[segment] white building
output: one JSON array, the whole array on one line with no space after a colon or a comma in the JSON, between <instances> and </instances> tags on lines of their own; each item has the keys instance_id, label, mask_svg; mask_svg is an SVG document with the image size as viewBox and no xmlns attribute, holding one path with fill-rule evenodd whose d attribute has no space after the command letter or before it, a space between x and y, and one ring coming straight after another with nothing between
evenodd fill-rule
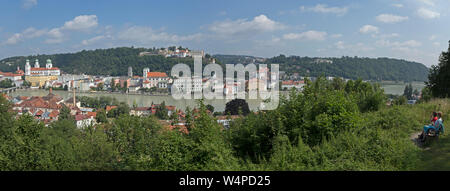
<instances>
[{"instance_id":1,"label":"white building","mask_svg":"<svg viewBox=\"0 0 450 191\"><path fill-rule=\"evenodd\" d=\"M147 68L145 69L144 70L144 77L143 88L150 88L154 87L161 88L166 88L169 86L167 86L169 79L168 75L166 73L162 72L149 72L149 69Z\"/></svg>"}]
</instances>

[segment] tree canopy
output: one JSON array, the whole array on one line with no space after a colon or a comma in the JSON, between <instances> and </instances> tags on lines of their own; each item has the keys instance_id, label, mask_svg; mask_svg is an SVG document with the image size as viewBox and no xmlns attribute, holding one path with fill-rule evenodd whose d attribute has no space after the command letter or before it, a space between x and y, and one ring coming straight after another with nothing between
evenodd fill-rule
<instances>
[{"instance_id":1,"label":"tree canopy","mask_svg":"<svg viewBox=\"0 0 450 191\"><path fill-rule=\"evenodd\" d=\"M427 83L427 87L430 89L431 93L434 97L449 97L450 95L450 41L449 44L449 49L441 54L438 65L433 65L428 76L429 80Z\"/></svg>"}]
</instances>

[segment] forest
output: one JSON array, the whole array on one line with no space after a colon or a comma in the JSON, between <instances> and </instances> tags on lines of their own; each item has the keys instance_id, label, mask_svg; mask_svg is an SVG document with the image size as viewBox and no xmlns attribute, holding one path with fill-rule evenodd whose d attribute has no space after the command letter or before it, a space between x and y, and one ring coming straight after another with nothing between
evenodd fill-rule
<instances>
[{"instance_id":1,"label":"forest","mask_svg":"<svg viewBox=\"0 0 450 191\"><path fill-rule=\"evenodd\" d=\"M227 64L246 64L254 62L268 64L280 64L280 71L284 71L289 76L296 73L301 76L307 76L311 77L326 76L342 77L355 80L359 78L364 80L383 81L403 81L407 82L416 81L427 81L428 68L422 64L403 60L384 58L366 58L352 57L330 58L316 58L293 56L286 56L282 55L266 59L249 56L217 55L205 55L204 64L210 63L210 58L215 58L217 63L222 65ZM132 67L135 75L142 75L142 69L148 67L152 71L161 71L170 74L171 69L175 64L182 63L188 64L193 69L193 58L167 58L161 55L145 56L138 56L142 52L155 52L155 48L149 49L145 48L123 47L118 48L90 50L85 50L75 53L47 55L24 56L7 58L0 61L0 71L9 72L14 72L19 65L23 70L26 59L30 59L33 63L36 58L42 62L49 58L52 59L54 66L59 67L64 73L77 74L99 75L126 76L128 67Z\"/></svg>"}]
</instances>

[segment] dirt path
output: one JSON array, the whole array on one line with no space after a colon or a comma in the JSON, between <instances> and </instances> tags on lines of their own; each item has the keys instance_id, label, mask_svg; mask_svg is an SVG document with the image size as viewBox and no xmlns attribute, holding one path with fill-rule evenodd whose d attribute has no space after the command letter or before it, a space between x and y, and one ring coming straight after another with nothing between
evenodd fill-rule
<instances>
[{"instance_id":1,"label":"dirt path","mask_svg":"<svg viewBox=\"0 0 450 191\"><path fill-rule=\"evenodd\" d=\"M417 133L413 133L410 137L411 141L412 141L416 144L415 145L422 149L427 150L431 149L429 148L431 147L424 147L424 143L420 140L419 141L419 137L422 132L415 132Z\"/></svg>"}]
</instances>

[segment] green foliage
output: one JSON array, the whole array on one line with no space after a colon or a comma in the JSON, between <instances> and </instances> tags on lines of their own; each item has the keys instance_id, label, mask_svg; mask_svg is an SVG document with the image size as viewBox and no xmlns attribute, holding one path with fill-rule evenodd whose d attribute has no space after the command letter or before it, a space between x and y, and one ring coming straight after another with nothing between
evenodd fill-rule
<instances>
[{"instance_id":1,"label":"green foliage","mask_svg":"<svg viewBox=\"0 0 450 191\"><path fill-rule=\"evenodd\" d=\"M129 115L130 109L128 105L129 104L127 104L123 102L122 102L118 104L117 108L115 108L111 110L107 113L107 117L110 118L117 118L118 116L125 115Z\"/></svg>"},{"instance_id":2,"label":"green foliage","mask_svg":"<svg viewBox=\"0 0 450 191\"><path fill-rule=\"evenodd\" d=\"M421 101L428 102L432 99L433 95L432 97L432 93L429 87L426 87L422 89L422 94Z\"/></svg>"},{"instance_id":3,"label":"green foliage","mask_svg":"<svg viewBox=\"0 0 450 191\"><path fill-rule=\"evenodd\" d=\"M168 109L167 109L164 101L163 100L162 104L161 104L156 107L156 111L155 116L160 119L165 120L169 118L168 113Z\"/></svg>"},{"instance_id":4,"label":"green foliage","mask_svg":"<svg viewBox=\"0 0 450 191\"><path fill-rule=\"evenodd\" d=\"M72 117L70 108L66 107L68 106L62 105L64 106L60 109L59 120L69 120L74 122L75 120L73 116Z\"/></svg>"},{"instance_id":5,"label":"green foliage","mask_svg":"<svg viewBox=\"0 0 450 191\"><path fill-rule=\"evenodd\" d=\"M442 53L440 57L438 66L434 65L432 66L429 73L427 85L430 89L431 92L434 97L440 97L438 98L449 97L450 95L450 46L449 44L449 48L447 52L442 52ZM449 43L450 44L450 40Z\"/></svg>"},{"instance_id":6,"label":"green foliage","mask_svg":"<svg viewBox=\"0 0 450 191\"><path fill-rule=\"evenodd\" d=\"M224 113L231 115L248 115L250 112L248 104L245 100L241 99L235 99L227 103L226 104L225 112Z\"/></svg>"},{"instance_id":7,"label":"green foliage","mask_svg":"<svg viewBox=\"0 0 450 191\"><path fill-rule=\"evenodd\" d=\"M403 96L405 96L408 100L412 100L413 98L413 88L411 83L405 87Z\"/></svg>"},{"instance_id":8,"label":"green foliage","mask_svg":"<svg viewBox=\"0 0 450 191\"><path fill-rule=\"evenodd\" d=\"M214 106L213 106L209 104L207 106L206 104L206 109L212 113L214 113L214 108L215 110Z\"/></svg>"},{"instance_id":9,"label":"green foliage","mask_svg":"<svg viewBox=\"0 0 450 191\"><path fill-rule=\"evenodd\" d=\"M106 111L103 109L102 109L98 111L96 117L97 124L98 123L107 123L108 121Z\"/></svg>"},{"instance_id":10,"label":"green foliage","mask_svg":"<svg viewBox=\"0 0 450 191\"><path fill-rule=\"evenodd\" d=\"M113 97L106 96L96 97L92 97L82 96L80 97L76 97L77 100L80 101L82 107L86 107L100 109L104 109L107 107L105 106L115 105L119 105L119 101L117 101L117 99Z\"/></svg>"},{"instance_id":11,"label":"green foliage","mask_svg":"<svg viewBox=\"0 0 450 191\"><path fill-rule=\"evenodd\" d=\"M3 79L5 80L0 81L0 88L10 88L15 86L15 85L12 80L8 79Z\"/></svg>"},{"instance_id":12,"label":"green foliage","mask_svg":"<svg viewBox=\"0 0 450 191\"><path fill-rule=\"evenodd\" d=\"M420 131L423 124L429 123L429 113L438 109L444 112L444 122L450 115L449 100L436 100L412 106L402 106L382 107L372 111L363 111L360 105L365 103L375 86L361 81L350 81L345 84L327 81L321 78L313 83L308 81L303 93L292 91L288 99L282 98L278 109L271 111L261 111L244 116L232 122L230 129L223 129L207 111L207 107L201 100L195 113L190 110L185 111L189 133L161 126L155 117L140 117L125 115L119 115L110 123L78 129L69 117L64 117L46 127L30 116L24 115L15 120L15 114L10 111L12 105L0 95L0 170L172 170L176 171L197 170L372 170L387 170L446 169L448 163L445 153L448 144L445 135L442 143L425 153L419 150L410 139L411 133ZM97 116L104 115L104 111L100 110ZM434 164L443 165L438 167Z\"/></svg>"},{"instance_id":13,"label":"green foliage","mask_svg":"<svg viewBox=\"0 0 450 191\"><path fill-rule=\"evenodd\" d=\"M370 58L346 57L336 58L322 58L333 61L333 64L315 61L321 58L300 57L296 56L287 57L282 55L267 59L258 58L249 56L227 55L214 55L218 64L224 66L224 64L249 64L255 61L267 64L280 64L280 70L285 71L288 76L297 73L302 76L308 76L317 77L322 75L329 76L343 77L350 79L379 80L400 81L426 81L428 69L423 64L401 60L385 58L378 58L374 59ZM41 60L52 59L54 66L58 67L63 71L67 73L77 74L123 76L127 76L127 69L130 65L134 71L141 71L146 67L150 68L154 71L160 71L169 73L174 65L180 63L184 63L188 65L193 69L193 58L167 58L161 55L149 56L139 56L139 52L155 52L155 49L138 48L128 47L120 47L118 48L91 50L85 50L75 53L14 57L3 59L0 63L7 63L11 64L0 64L0 71L12 72L16 70L17 66L23 67L26 59L32 60L37 59ZM205 64L211 56L207 54L205 60Z\"/></svg>"},{"instance_id":14,"label":"green foliage","mask_svg":"<svg viewBox=\"0 0 450 191\"><path fill-rule=\"evenodd\" d=\"M144 68L150 68L154 71L160 71L170 73L173 66L179 63L184 63L189 65L193 69L193 58L167 58L161 55L149 56L139 56L139 53L144 52L153 52L156 50L143 48L123 47L119 47L118 48L91 50L85 50L75 53L71 53L47 55L26 56L6 58L0 61L0 63L10 63L10 65L4 64L0 64L0 71L12 72L16 70L17 66L24 67L26 59L33 60L37 59L42 60L51 59L54 66L59 68L66 73L75 74L99 75L120 76L126 76L128 67L132 67L134 71L143 71ZM138 75L142 75L142 73L138 73ZM114 87L115 89L119 87Z\"/></svg>"},{"instance_id":15,"label":"green foliage","mask_svg":"<svg viewBox=\"0 0 450 191\"><path fill-rule=\"evenodd\" d=\"M405 97L407 96L401 96L399 97L393 101L393 104L396 105L406 105L408 101L409 100Z\"/></svg>"},{"instance_id":16,"label":"green foliage","mask_svg":"<svg viewBox=\"0 0 450 191\"><path fill-rule=\"evenodd\" d=\"M265 64L280 64L280 70L286 72L286 75L292 75L293 73L297 73L302 76L310 76L317 77L323 75L328 76L343 77L349 79L356 79L360 78L364 80L372 80L379 81L383 80L392 81L426 81L426 78L428 69L423 64L401 60L385 58L375 58L377 59L369 58L350 57L332 58L316 58L293 56L287 57L282 55L265 60ZM317 62L318 59L325 59L333 62L332 63L322 62Z\"/></svg>"}]
</instances>

